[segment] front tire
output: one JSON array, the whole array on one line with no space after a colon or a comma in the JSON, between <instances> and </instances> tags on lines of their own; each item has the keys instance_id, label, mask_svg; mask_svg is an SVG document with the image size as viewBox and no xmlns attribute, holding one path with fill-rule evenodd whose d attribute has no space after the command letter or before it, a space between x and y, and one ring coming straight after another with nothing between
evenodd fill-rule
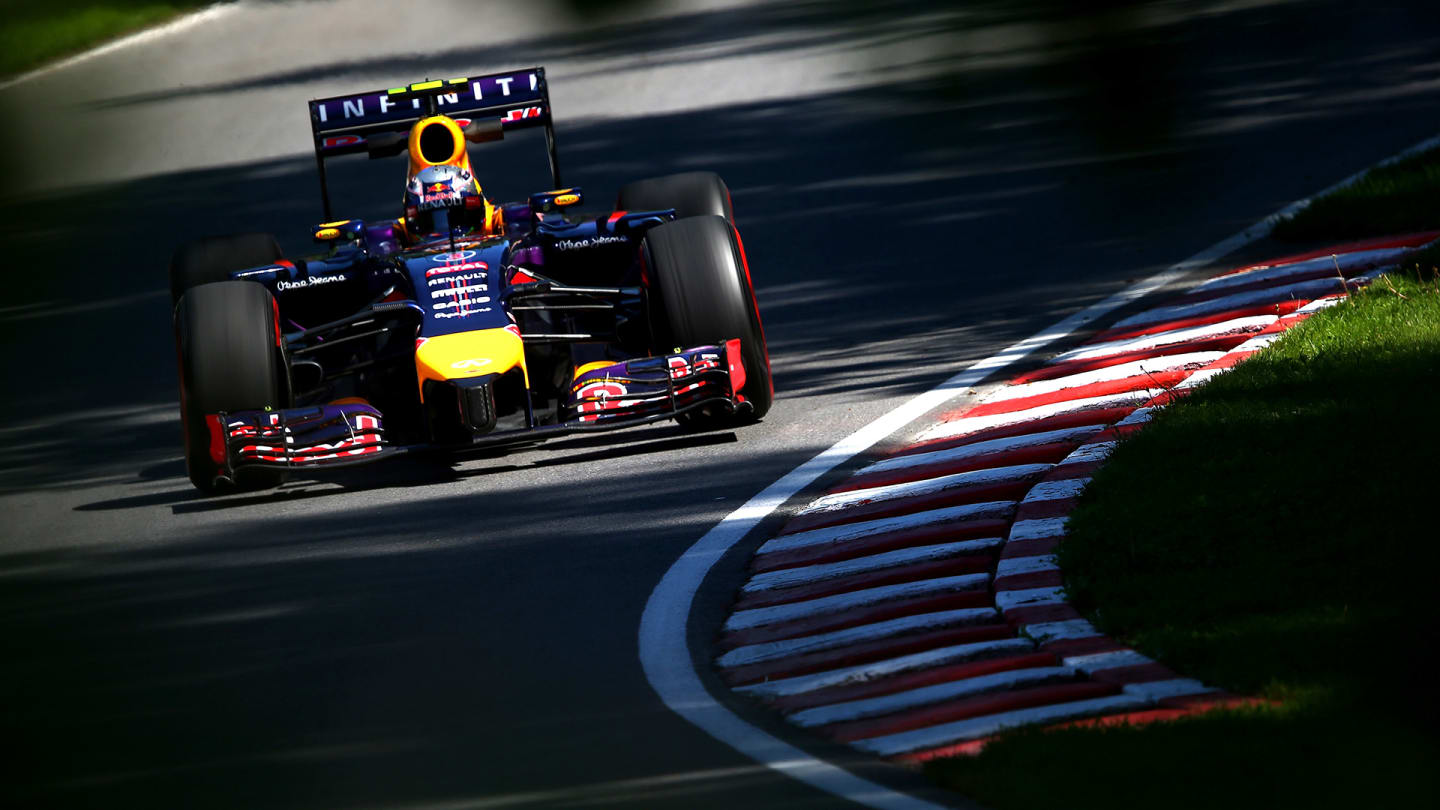
<instances>
[{"instance_id":1,"label":"front tire","mask_svg":"<svg viewBox=\"0 0 1440 810\"><path fill-rule=\"evenodd\" d=\"M245 233L202 238L183 245L173 254L169 269L169 277L173 306L188 289L199 285L228 280L231 272L274 263L284 256L273 235L265 233Z\"/></svg>"},{"instance_id":2,"label":"front tire","mask_svg":"<svg viewBox=\"0 0 1440 810\"><path fill-rule=\"evenodd\" d=\"M721 216L711 215L683 219L657 226L646 233L643 246L656 337L662 353L739 338L747 380L739 393L751 407L748 413L742 412L740 421L756 421L767 413L774 399L767 347L743 249L733 226ZM685 420L697 427L713 427L735 420L724 417L698 416Z\"/></svg>"},{"instance_id":3,"label":"front tire","mask_svg":"<svg viewBox=\"0 0 1440 810\"><path fill-rule=\"evenodd\" d=\"M677 174L631 182L622 188L617 199L617 210L650 211L671 208L675 209L677 219L714 215L721 216L733 223L734 218L729 190L723 180L714 172L698 171Z\"/></svg>"},{"instance_id":4,"label":"front tire","mask_svg":"<svg viewBox=\"0 0 1440 810\"><path fill-rule=\"evenodd\" d=\"M233 480L227 476L222 460L217 460L206 416L223 411L282 409L287 403L283 401L284 368L277 327L275 300L267 288L248 281L223 281L193 287L183 294L176 308L175 325L179 367L181 417L184 433L187 471L192 484L208 494L275 487L285 480L285 471L264 469L241 470Z\"/></svg>"}]
</instances>

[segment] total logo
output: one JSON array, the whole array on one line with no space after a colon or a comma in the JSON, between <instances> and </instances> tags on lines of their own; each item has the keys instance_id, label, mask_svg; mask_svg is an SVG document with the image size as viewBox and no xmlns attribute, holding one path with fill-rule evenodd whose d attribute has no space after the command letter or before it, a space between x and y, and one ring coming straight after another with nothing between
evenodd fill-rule
<instances>
[{"instance_id":1,"label":"total logo","mask_svg":"<svg viewBox=\"0 0 1440 810\"><path fill-rule=\"evenodd\" d=\"M451 253L443 253L432 256L432 261L440 263L463 262L475 257L478 253L473 250L462 250Z\"/></svg>"},{"instance_id":2,"label":"total logo","mask_svg":"<svg viewBox=\"0 0 1440 810\"><path fill-rule=\"evenodd\" d=\"M490 365L492 361L488 358L473 358L455 362L451 364L451 368L460 371L470 373L474 373L481 369Z\"/></svg>"}]
</instances>

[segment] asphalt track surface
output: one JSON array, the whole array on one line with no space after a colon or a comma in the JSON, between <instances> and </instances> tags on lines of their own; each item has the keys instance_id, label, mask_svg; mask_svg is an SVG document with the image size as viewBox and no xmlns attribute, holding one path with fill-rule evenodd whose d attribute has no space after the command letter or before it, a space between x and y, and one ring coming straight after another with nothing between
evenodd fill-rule
<instances>
[{"instance_id":1,"label":"asphalt track surface","mask_svg":"<svg viewBox=\"0 0 1440 810\"><path fill-rule=\"evenodd\" d=\"M450 3L399 18L382 3L251 4L162 42L125 49L2 90L6 299L0 303L5 393L0 402L0 631L6 653L0 676L6 738L24 741L4 791L24 805L315 807L832 806L837 800L754 764L668 711L643 680L635 638L645 598L677 556L726 513L818 450L964 367L1356 170L1433 134L1440 107L1440 29L1434 9L1355 11L1330 3L1189 3L1095 16L1061 14L1059 5L996 3L952 11L921 2L628 5L600 16ZM730 181L770 341L779 400L764 423L741 431L690 435L668 426L565 440L511 456L447 465L401 462L316 482L298 479L275 493L206 500L189 489L181 460L164 264L177 241L207 232L274 230L290 252L306 250L304 228L319 218L302 102L315 95L538 62L550 70L566 177L603 203L628 179L706 166ZM361 163L336 184L347 213L389 215L403 169ZM543 149L518 137L492 165L491 195L511 199L544 185ZM715 633L758 535L715 570L691 624L700 648ZM905 788L907 776L880 768L867 775Z\"/></svg>"}]
</instances>

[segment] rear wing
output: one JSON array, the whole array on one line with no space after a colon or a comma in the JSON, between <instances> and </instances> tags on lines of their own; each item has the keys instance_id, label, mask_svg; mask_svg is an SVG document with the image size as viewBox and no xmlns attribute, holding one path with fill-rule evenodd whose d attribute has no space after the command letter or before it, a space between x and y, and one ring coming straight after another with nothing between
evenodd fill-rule
<instances>
[{"instance_id":1,"label":"rear wing","mask_svg":"<svg viewBox=\"0 0 1440 810\"><path fill-rule=\"evenodd\" d=\"M544 126L554 188L562 188L550 103L543 66L457 79L430 80L400 87L311 100L309 112L326 222L333 218L325 167L328 158L370 151L373 140L391 140L397 134L407 132L415 122L430 115L445 114L464 126L473 120L498 119L505 130Z\"/></svg>"}]
</instances>

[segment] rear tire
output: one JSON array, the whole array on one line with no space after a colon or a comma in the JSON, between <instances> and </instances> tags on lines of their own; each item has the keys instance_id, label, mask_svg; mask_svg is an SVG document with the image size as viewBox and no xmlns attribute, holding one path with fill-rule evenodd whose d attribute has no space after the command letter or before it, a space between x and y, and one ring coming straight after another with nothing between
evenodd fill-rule
<instances>
[{"instance_id":1,"label":"rear tire","mask_svg":"<svg viewBox=\"0 0 1440 810\"><path fill-rule=\"evenodd\" d=\"M754 421L766 415L774 398L767 347L739 236L731 224L718 215L693 217L664 224L647 231L643 245L655 331L661 352L719 343L738 337L747 380L739 393L753 408L739 416L739 421ZM732 417L694 416L681 421L697 427L711 427L736 422Z\"/></svg>"},{"instance_id":2,"label":"rear tire","mask_svg":"<svg viewBox=\"0 0 1440 810\"><path fill-rule=\"evenodd\" d=\"M676 210L678 219L700 216L718 215L733 223L733 212L728 187L717 174L705 170L671 175L631 182L622 188L617 201L617 210L648 211L672 208Z\"/></svg>"},{"instance_id":3,"label":"rear tire","mask_svg":"<svg viewBox=\"0 0 1440 810\"><path fill-rule=\"evenodd\" d=\"M287 404L283 399L284 366L278 340L274 299L266 287L248 281L224 281L192 287L181 297L176 309L175 322L179 367L181 418L184 432L186 461L190 482L208 494L279 486L287 475L281 470L243 470L232 481L212 455L210 430L205 415L246 410L283 409Z\"/></svg>"},{"instance_id":4,"label":"rear tire","mask_svg":"<svg viewBox=\"0 0 1440 810\"><path fill-rule=\"evenodd\" d=\"M245 233L203 238L183 245L173 254L169 269L169 277L173 306L188 289L203 284L229 280L231 272L273 263L284 256L273 235L266 233Z\"/></svg>"}]
</instances>

